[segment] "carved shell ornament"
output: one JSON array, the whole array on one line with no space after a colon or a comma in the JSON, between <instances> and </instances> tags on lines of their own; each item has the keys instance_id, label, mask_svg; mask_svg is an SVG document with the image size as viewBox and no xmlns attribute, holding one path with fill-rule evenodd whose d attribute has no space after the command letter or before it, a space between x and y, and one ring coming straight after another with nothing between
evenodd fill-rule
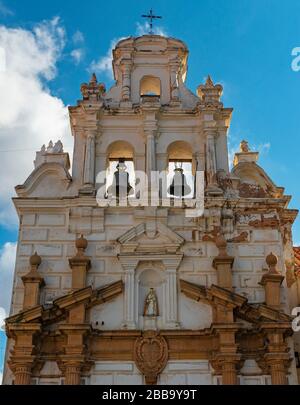
<instances>
[{"instance_id":1,"label":"carved shell ornament","mask_svg":"<svg viewBox=\"0 0 300 405\"><path fill-rule=\"evenodd\" d=\"M161 336L154 331L146 331L142 336L136 339L134 346L134 359L137 367L145 377L146 384L156 384L158 375L163 371L166 366L168 359L168 346L166 340Z\"/></svg>"}]
</instances>

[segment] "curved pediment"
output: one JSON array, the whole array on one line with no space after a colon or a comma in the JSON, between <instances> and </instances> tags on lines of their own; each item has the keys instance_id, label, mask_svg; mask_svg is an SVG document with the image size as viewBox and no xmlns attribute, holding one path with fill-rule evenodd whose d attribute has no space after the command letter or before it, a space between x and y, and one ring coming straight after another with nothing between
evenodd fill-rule
<instances>
[{"instance_id":1,"label":"curved pediment","mask_svg":"<svg viewBox=\"0 0 300 405\"><path fill-rule=\"evenodd\" d=\"M68 171L61 164L54 162L44 163L37 167L26 180L22 185L18 185L15 189L18 197L41 197L45 198L50 197L59 197L65 195L66 191L68 188L72 180L72 178Z\"/></svg>"},{"instance_id":2,"label":"curved pediment","mask_svg":"<svg viewBox=\"0 0 300 405\"><path fill-rule=\"evenodd\" d=\"M232 175L240 179L239 191L241 197L267 198L265 197L279 198L283 196L283 190L281 187L277 187L274 183L262 168L254 162L244 162L244 161L237 164L232 170Z\"/></svg>"}]
</instances>

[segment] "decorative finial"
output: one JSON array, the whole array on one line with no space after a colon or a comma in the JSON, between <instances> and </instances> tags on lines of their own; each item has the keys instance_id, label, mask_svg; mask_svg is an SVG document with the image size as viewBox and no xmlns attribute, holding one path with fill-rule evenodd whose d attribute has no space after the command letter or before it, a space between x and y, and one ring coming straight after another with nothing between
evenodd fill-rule
<instances>
[{"instance_id":1,"label":"decorative finial","mask_svg":"<svg viewBox=\"0 0 300 405\"><path fill-rule=\"evenodd\" d=\"M276 255L275 255L271 252L266 258L266 262L269 268L269 273L278 274L278 272L276 268L278 261L278 259Z\"/></svg>"},{"instance_id":2,"label":"decorative finial","mask_svg":"<svg viewBox=\"0 0 300 405\"><path fill-rule=\"evenodd\" d=\"M41 258L37 253L36 251L30 258L29 261L31 266L38 267L41 263Z\"/></svg>"},{"instance_id":3,"label":"decorative finial","mask_svg":"<svg viewBox=\"0 0 300 405\"><path fill-rule=\"evenodd\" d=\"M50 141L47 148L47 152L50 152L50 154L53 150L53 143L51 139Z\"/></svg>"},{"instance_id":4,"label":"decorative finial","mask_svg":"<svg viewBox=\"0 0 300 405\"><path fill-rule=\"evenodd\" d=\"M53 153L63 153L63 145L61 141L59 139L55 144L53 148Z\"/></svg>"},{"instance_id":5,"label":"decorative finial","mask_svg":"<svg viewBox=\"0 0 300 405\"><path fill-rule=\"evenodd\" d=\"M228 256L227 251L227 242L223 235L219 234L216 238L215 243L216 245L219 250L219 256Z\"/></svg>"},{"instance_id":6,"label":"decorative finial","mask_svg":"<svg viewBox=\"0 0 300 405\"><path fill-rule=\"evenodd\" d=\"M86 248L87 248L88 242L83 236L82 233L79 238L76 239L75 244L76 247L78 251L77 254L79 255L83 255Z\"/></svg>"},{"instance_id":7,"label":"decorative finial","mask_svg":"<svg viewBox=\"0 0 300 405\"><path fill-rule=\"evenodd\" d=\"M95 73L92 73L91 79L90 80L90 84L97 84L97 78Z\"/></svg>"},{"instance_id":8,"label":"decorative finial","mask_svg":"<svg viewBox=\"0 0 300 405\"><path fill-rule=\"evenodd\" d=\"M90 100L92 99L99 100L103 94L105 94L106 89L104 83L98 83L97 78L95 73L93 73L90 79L89 83L83 83L81 86L80 90L82 94L84 100Z\"/></svg>"},{"instance_id":9,"label":"decorative finial","mask_svg":"<svg viewBox=\"0 0 300 405\"><path fill-rule=\"evenodd\" d=\"M206 80L205 85L208 87L213 87L214 85L214 84L210 76L211 75L208 75Z\"/></svg>"},{"instance_id":10,"label":"decorative finial","mask_svg":"<svg viewBox=\"0 0 300 405\"><path fill-rule=\"evenodd\" d=\"M243 140L242 140L240 144L240 150L242 153L246 153L250 152L250 148L248 142L249 141Z\"/></svg>"}]
</instances>

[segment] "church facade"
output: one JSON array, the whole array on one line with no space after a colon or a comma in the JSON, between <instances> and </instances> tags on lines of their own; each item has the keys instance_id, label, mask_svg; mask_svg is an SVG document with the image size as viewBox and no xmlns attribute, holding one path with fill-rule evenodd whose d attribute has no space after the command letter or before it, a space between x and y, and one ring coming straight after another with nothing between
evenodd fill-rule
<instances>
[{"instance_id":1,"label":"church facade","mask_svg":"<svg viewBox=\"0 0 300 405\"><path fill-rule=\"evenodd\" d=\"M95 76L81 86L82 99L69 110L74 146L71 173L69 157L59 140L36 152L33 171L23 185L17 186L14 203L20 219L20 228L10 317L6 319L7 346L4 376L4 384L244 384L298 384L298 336L292 329L291 310L300 304L291 229L298 211L287 208L291 197L284 194L284 189L275 185L258 163L258 154L243 140L230 171L227 144L227 134L233 112L221 102L222 88L208 77L205 83L199 85L195 94L186 87L188 49L181 40L154 35L123 39L113 49L113 69L115 84L108 92Z\"/></svg>"}]
</instances>

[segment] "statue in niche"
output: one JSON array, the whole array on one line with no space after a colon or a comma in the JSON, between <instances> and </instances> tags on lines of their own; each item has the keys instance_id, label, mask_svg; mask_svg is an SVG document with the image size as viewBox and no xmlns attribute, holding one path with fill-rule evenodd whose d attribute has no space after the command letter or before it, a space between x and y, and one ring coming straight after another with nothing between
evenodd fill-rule
<instances>
[{"instance_id":1,"label":"statue in niche","mask_svg":"<svg viewBox=\"0 0 300 405\"><path fill-rule=\"evenodd\" d=\"M156 294L154 290L154 288L150 288L150 290L147 295L145 299L144 308L144 316L150 316L154 317L158 316L158 302Z\"/></svg>"}]
</instances>

